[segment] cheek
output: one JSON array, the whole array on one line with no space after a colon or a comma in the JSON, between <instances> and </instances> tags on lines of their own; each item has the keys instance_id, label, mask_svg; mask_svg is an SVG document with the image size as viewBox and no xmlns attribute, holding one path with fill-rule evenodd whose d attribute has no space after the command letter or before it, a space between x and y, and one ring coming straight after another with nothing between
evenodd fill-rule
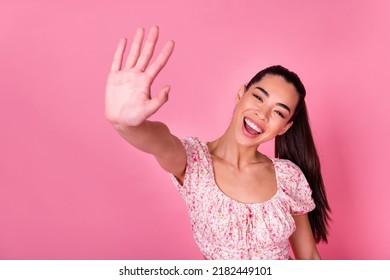
<instances>
[{"instance_id":1,"label":"cheek","mask_svg":"<svg viewBox=\"0 0 390 280\"><path fill-rule=\"evenodd\" d=\"M236 106L234 109L233 114L232 112L232 117L231 121L238 121L240 120L243 113L243 108L240 106Z\"/></svg>"},{"instance_id":2,"label":"cheek","mask_svg":"<svg viewBox=\"0 0 390 280\"><path fill-rule=\"evenodd\" d=\"M277 116L272 119L272 125L275 129L277 131L283 130L288 124L288 120L280 119L281 118Z\"/></svg>"},{"instance_id":3,"label":"cheek","mask_svg":"<svg viewBox=\"0 0 390 280\"><path fill-rule=\"evenodd\" d=\"M236 105L236 108L235 108L237 112L243 112L251 108L251 106L249 102L245 102L244 100L240 100L242 101L240 102Z\"/></svg>"}]
</instances>

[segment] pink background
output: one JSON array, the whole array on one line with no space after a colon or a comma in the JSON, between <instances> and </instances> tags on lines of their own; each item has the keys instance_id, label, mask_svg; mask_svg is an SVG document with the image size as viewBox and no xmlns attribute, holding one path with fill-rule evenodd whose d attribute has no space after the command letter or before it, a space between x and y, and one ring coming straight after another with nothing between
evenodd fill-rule
<instances>
[{"instance_id":1,"label":"pink background","mask_svg":"<svg viewBox=\"0 0 390 280\"><path fill-rule=\"evenodd\" d=\"M152 157L135 150L119 137L104 117L104 91L106 79L117 43L122 36L131 37L138 26L148 28L155 24L161 26L159 49L168 38L176 40L176 48L171 60L156 81L156 89L165 84L172 84L169 102L154 118L165 122L178 137L197 136L206 141L215 139L224 131L233 112L235 92L260 69L273 64L281 64L299 73L308 90L307 100L313 131L321 159L328 196L333 212L328 245L318 245L324 259L390 259L389 184L389 138L390 2L385 0L341 1L241 1L185 1L117 0L97 1L1 0L0 11L0 142L0 259L200 259L201 255L193 240L185 205L166 174L158 166ZM272 155L272 144L262 147L263 152Z\"/></svg>"}]
</instances>

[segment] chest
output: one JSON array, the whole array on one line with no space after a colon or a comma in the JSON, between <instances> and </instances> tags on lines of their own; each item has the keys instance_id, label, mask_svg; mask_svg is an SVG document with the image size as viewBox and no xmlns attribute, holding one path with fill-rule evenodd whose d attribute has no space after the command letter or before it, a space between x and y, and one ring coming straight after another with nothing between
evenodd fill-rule
<instances>
[{"instance_id":1,"label":"chest","mask_svg":"<svg viewBox=\"0 0 390 280\"><path fill-rule=\"evenodd\" d=\"M255 203L267 201L275 195L277 191L277 181L275 171L272 162L270 163L254 164L240 170L232 166L230 166L217 159L213 159L214 180L219 188L224 194L233 199L243 203Z\"/></svg>"}]
</instances>

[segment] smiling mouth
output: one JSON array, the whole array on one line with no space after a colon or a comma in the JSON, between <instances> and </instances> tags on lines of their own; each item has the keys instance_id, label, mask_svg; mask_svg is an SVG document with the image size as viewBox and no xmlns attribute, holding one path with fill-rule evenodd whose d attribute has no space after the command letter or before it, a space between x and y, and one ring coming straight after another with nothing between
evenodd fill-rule
<instances>
[{"instance_id":1,"label":"smiling mouth","mask_svg":"<svg viewBox=\"0 0 390 280\"><path fill-rule=\"evenodd\" d=\"M246 116L244 119L244 125L247 132L252 135L258 135L262 133L263 132L261 128L248 118Z\"/></svg>"}]
</instances>

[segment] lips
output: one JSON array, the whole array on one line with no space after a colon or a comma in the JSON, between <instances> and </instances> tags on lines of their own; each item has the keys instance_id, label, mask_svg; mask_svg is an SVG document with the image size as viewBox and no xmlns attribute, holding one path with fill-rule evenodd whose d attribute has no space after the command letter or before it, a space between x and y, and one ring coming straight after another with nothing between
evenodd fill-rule
<instances>
[{"instance_id":1,"label":"lips","mask_svg":"<svg viewBox=\"0 0 390 280\"><path fill-rule=\"evenodd\" d=\"M245 117L244 120L244 127L247 133L248 132L250 135L255 136L256 136L262 133L263 131L263 130L260 125L254 122L254 121L247 117Z\"/></svg>"}]
</instances>

